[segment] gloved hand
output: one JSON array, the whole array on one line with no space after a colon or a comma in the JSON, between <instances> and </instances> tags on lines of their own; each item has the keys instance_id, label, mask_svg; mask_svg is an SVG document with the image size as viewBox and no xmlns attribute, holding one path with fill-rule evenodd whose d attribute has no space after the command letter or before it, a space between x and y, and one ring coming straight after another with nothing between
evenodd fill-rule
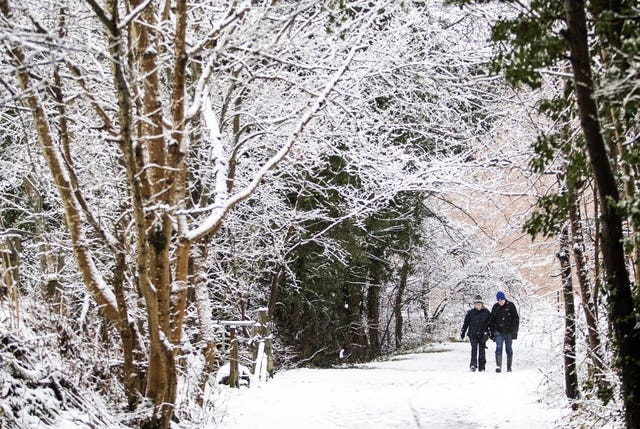
<instances>
[{"instance_id":1,"label":"gloved hand","mask_svg":"<svg viewBox=\"0 0 640 429\"><path fill-rule=\"evenodd\" d=\"M512 336L512 340L516 340L518 336L518 332L517 331L513 333Z\"/></svg>"},{"instance_id":2,"label":"gloved hand","mask_svg":"<svg viewBox=\"0 0 640 429\"><path fill-rule=\"evenodd\" d=\"M465 336L465 334L463 331L460 336L461 340L464 340Z\"/></svg>"},{"instance_id":3,"label":"gloved hand","mask_svg":"<svg viewBox=\"0 0 640 429\"><path fill-rule=\"evenodd\" d=\"M493 333L489 333L489 337L491 340L495 342L495 337Z\"/></svg>"}]
</instances>

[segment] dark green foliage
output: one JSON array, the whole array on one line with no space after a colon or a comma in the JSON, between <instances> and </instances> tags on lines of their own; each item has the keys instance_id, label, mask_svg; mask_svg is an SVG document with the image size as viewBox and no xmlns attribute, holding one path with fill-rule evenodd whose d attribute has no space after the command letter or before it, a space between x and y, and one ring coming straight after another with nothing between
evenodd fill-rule
<instances>
[{"instance_id":1,"label":"dark green foliage","mask_svg":"<svg viewBox=\"0 0 640 429\"><path fill-rule=\"evenodd\" d=\"M533 237L541 235L545 237L553 237L559 234L561 225L565 222L568 217L568 206L569 202L566 194L557 195L554 194L541 197L538 200L536 209L529 219L524 223L524 230Z\"/></svg>"},{"instance_id":2,"label":"dark green foliage","mask_svg":"<svg viewBox=\"0 0 640 429\"><path fill-rule=\"evenodd\" d=\"M561 26L564 19L564 13L561 1L535 0L530 2L529 8L523 9L520 1L507 0L502 2L509 16L499 18L492 27L492 39L497 50L493 64L493 71L502 71L510 85L517 86L523 84L537 89L542 83L542 69L556 65L559 60L567 57L566 46L561 30ZM469 0L455 0L451 2L461 5L476 3L489 3L485 1Z\"/></svg>"},{"instance_id":3,"label":"dark green foliage","mask_svg":"<svg viewBox=\"0 0 640 429\"><path fill-rule=\"evenodd\" d=\"M303 359L313 358L310 364L318 366L326 366L340 362L339 353L344 350L346 361L363 361L375 356L377 352L373 346L377 340L368 336L365 320L368 315L368 306L376 304L376 294L367 294L370 287L382 288L397 271L394 265L394 256L409 252L419 241L422 220L427 213L420 194L401 194L374 213L362 218L348 218L329 230L322 244L314 240L298 247L290 259L289 269L295 274L295 279L285 279L275 316L280 336L287 343L295 347ZM321 196L309 193L298 207L305 210L322 209L331 214L331 220L345 215L346 205L338 190ZM357 186L359 180L344 172L344 159L330 158L327 169L317 176L333 186L350 184ZM329 227L330 219L323 222L315 222L304 225L304 240L314 236ZM330 252L325 247L326 243L330 243Z\"/></svg>"},{"instance_id":4,"label":"dark green foliage","mask_svg":"<svg viewBox=\"0 0 640 429\"><path fill-rule=\"evenodd\" d=\"M554 65L561 59L566 56L566 46L558 27L563 15L561 2L553 1L531 1L531 11L520 13L516 19L500 19L494 26L492 32L492 39L498 48L498 53L495 59L494 66L495 70L503 70L506 78L509 83L515 86L523 84L536 88L540 86L542 82L541 70Z\"/></svg>"}]
</instances>

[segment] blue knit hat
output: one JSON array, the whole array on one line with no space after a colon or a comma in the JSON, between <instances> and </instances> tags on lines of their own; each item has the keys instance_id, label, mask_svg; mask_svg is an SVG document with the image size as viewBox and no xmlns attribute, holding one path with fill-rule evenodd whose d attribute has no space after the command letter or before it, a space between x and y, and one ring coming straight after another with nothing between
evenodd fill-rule
<instances>
[{"instance_id":1,"label":"blue knit hat","mask_svg":"<svg viewBox=\"0 0 640 429\"><path fill-rule=\"evenodd\" d=\"M506 296L505 296L504 292L500 291L498 293L497 291L496 297L498 301L501 300L506 300Z\"/></svg>"}]
</instances>

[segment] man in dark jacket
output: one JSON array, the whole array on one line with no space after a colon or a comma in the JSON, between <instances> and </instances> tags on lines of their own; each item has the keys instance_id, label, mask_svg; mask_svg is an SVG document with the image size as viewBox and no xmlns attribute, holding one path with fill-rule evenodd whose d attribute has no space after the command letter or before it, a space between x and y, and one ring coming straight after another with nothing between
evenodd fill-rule
<instances>
[{"instance_id":1,"label":"man in dark jacket","mask_svg":"<svg viewBox=\"0 0 640 429\"><path fill-rule=\"evenodd\" d=\"M471 345L471 355L470 368L473 373L478 367L479 371L485 371L486 359L485 352L486 346L486 342L489 336L488 329L490 314L489 310L484 307L481 296L477 295L474 300L474 308L468 311L465 317L461 333L461 339L463 339L468 331L468 335Z\"/></svg>"},{"instance_id":2,"label":"man in dark jacket","mask_svg":"<svg viewBox=\"0 0 640 429\"><path fill-rule=\"evenodd\" d=\"M496 342L496 372L500 373L502 370L502 357L503 343L506 349L507 361L507 372L512 372L512 366L513 355L512 346L512 340L517 339L519 324L519 316L513 302L507 300L504 292L501 291L496 294L497 303L493 306L489 323L490 334L492 339Z\"/></svg>"}]
</instances>

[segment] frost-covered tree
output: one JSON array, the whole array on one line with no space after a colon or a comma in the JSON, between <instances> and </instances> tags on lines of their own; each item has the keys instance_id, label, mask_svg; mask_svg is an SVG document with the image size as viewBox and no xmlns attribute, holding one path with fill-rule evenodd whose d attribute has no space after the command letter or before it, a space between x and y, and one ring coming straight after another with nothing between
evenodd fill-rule
<instances>
[{"instance_id":1,"label":"frost-covered tree","mask_svg":"<svg viewBox=\"0 0 640 429\"><path fill-rule=\"evenodd\" d=\"M251 318L256 307L267 306L287 341L307 360L327 346L334 355L342 348L359 361L379 354L389 326L389 311L394 311L395 341L402 343L402 310L420 299L410 285L418 271L443 293L467 291L469 271L459 270L446 282L446 266L458 267L457 255L449 261L448 246L420 246L421 237L436 230L425 228L424 221L436 217L430 198L445 191L462 193L474 188L473 170L497 167L473 147L505 112L495 109L505 91L500 82L483 71L491 50L483 42L487 28L483 20L469 20L461 10L438 3L369 1L142 1L132 0L19 2L0 0L2 95L2 162L8 174L2 176L3 267L38 285L64 319L89 337L101 330L104 347L122 352L122 384L131 409L148 398L154 406L141 418L152 427L167 427L192 383L179 384L179 377L196 377L200 388L216 365L216 318ZM396 279L405 284L387 303L382 293ZM30 251L16 254L15 236L25 237Z\"/></svg>"},{"instance_id":2,"label":"frost-covered tree","mask_svg":"<svg viewBox=\"0 0 640 429\"><path fill-rule=\"evenodd\" d=\"M355 3L345 9L332 2L248 3L129 2L109 1L102 4L92 0L85 2L32 4L1 2L2 28L6 51L3 72L16 78L7 84L15 107L25 106L61 203L76 263L84 284L103 314L120 335L124 357L124 382L131 407L143 396L154 402L151 426L168 428L176 401L178 369L190 273L200 273L198 247L219 230L230 209L250 197L270 171L285 158L315 115L321 110L359 51L365 50L381 6ZM232 133L222 134L227 120L232 122Z\"/></svg>"}]
</instances>

